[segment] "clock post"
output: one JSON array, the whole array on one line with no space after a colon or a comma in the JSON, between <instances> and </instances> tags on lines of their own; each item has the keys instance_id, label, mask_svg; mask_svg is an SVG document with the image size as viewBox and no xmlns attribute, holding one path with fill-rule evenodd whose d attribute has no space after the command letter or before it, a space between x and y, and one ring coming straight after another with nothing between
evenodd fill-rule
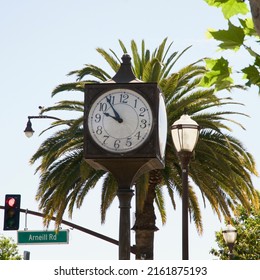
<instances>
[{"instance_id":1,"label":"clock post","mask_svg":"<svg viewBox=\"0 0 260 280\"><path fill-rule=\"evenodd\" d=\"M117 194L119 201L120 216L119 225L119 260L130 260L130 214L131 202L134 192L132 188L137 178L143 174L154 169L160 169L164 168L164 153L166 142L167 129L165 105L161 107L162 100L162 96L156 83L145 83L137 79L132 71L131 63L131 59L128 54L124 54L120 68L114 77L104 83L85 85L84 122L84 158L88 164L94 168L111 172L115 178L118 184L118 189ZM160 126L163 119L162 130Z\"/></svg>"}]
</instances>

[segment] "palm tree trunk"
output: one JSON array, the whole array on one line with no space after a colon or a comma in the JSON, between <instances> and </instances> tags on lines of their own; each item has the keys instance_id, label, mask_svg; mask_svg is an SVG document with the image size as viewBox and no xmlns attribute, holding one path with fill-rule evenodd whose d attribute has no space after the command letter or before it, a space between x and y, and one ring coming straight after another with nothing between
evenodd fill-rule
<instances>
[{"instance_id":1,"label":"palm tree trunk","mask_svg":"<svg viewBox=\"0 0 260 280\"><path fill-rule=\"evenodd\" d=\"M158 182L158 170L150 171L149 184L147 194L145 200L143 209L138 209L138 205L136 211L136 219L135 224L133 228L136 232L135 238L136 240L136 259L139 260L141 259L152 260L154 259L154 232L158 230L156 226L156 217L154 207L154 202L156 195L155 188Z\"/></svg>"}]
</instances>

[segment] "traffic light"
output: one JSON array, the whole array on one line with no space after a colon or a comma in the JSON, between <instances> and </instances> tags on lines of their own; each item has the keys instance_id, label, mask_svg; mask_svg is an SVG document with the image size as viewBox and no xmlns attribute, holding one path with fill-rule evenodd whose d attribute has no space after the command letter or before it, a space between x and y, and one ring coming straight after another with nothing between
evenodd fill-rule
<instances>
[{"instance_id":1,"label":"traffic light","mask_svg":"<svg viewBox=\"0 0 260 280\"><path fill-rule=\"evenodd\" d=\"M21 195L6 195L5 197L5 201L4 220L4 230L17 230L19 229L20 211L20 207Z\"/></svg>"}]
</instances>

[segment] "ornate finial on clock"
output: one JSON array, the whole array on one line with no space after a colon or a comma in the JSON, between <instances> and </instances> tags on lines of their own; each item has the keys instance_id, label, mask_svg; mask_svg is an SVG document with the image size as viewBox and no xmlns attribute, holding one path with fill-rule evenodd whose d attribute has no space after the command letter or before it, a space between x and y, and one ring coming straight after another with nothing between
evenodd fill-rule
<instances>
[{"instance_id":1,"label":"ornate finial on clock","mask_svg":"<svg viewBox=\"0 0 260 280\"><path fill-rule=\"evenodd\" d=\"M120 67L118 71L112 79L113 80L107 81L110 82L122 83L126 83L139 82L137 83L143 82L136 78L136 77L133 72L131 62L131 58L129 54L125 53L122 57L122 62Z\"/></svg>"}]
</instances>

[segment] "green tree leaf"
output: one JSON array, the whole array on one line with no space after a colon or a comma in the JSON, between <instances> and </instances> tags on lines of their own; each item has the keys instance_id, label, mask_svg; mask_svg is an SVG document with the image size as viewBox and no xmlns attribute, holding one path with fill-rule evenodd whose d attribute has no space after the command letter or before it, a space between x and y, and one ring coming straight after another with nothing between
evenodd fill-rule
<instances>
[{"instance_id":1,"label":"green tree leaf","mask_svg":"<svg viewBox=\"0 0 260 280\"><path fill-rule=\"evenodd\" d=\"M228 1L230 0L204 0L208 5L212 6L219 7Z\"/></svg>"},{"instance_id":2,"label":"green tree leaf","mask_svg":"<svg viewBox=\"0 0 260 280\"><path fill-rule=\"evenodd\" d=\"M229 26L228 30L210 31L209 32L215 40L222 41L222 43L218 46L222 49L227 49L238 50L243 43L244 42L245 34L243 28L235 26L229 20L228 24Z\"/></svg>"},{"instance_id":3,"label":"green tree leaf","mask_svg":"<svg viewBox=\"0 0 260 280\"><path fill-rule=\"evenodd\" d=\"M204 0L211 6L220 7L225 18L228 19L235 15L240 14L246 15L249 11L247 4L245 3L241 0Z\"/></svg>"},{"instance_id":4,"label":"green tree leaf","mask_svg":"<svg viewBox=\"0 0 260 280\"><path fill-rule=\"evenodd\" d=\"M254 24L252 18L248 18L244 19L239 19L241 25L244 29L244 31L245 35L252 36L257 36L257 34L254 28Z\"/></svg>"},{"instance_id":5,"label":"green tree leaf","mask_svg":"<svg viewBox=\"0 0 260 280\"><path fill-rule=\"evenodd\" d=\"M225 18L228 19L235 15L240 14L246 15L249 11L247 4L241 1L235 0L230 0L224 3L223 2L222 8L222 12Z\"/></svg>"},{"instance_id":6,"label":"green tree leaf","mask_svg":"<svg viewBox=\"0 0 260 280\"><path fill-rule=\"evenodd\" d=\"M260 78L259 69L254 65L249 65L249 66L243 69L242 68L242 72L246 75L244 75L244 78L248 79L247 86L251 86L252 84L256 85L260 85Z\"/></svg>"},{"instance_id":7,"label":"green tree leaf","mask_svg":"<svg viewBox=\"0 0 260 280\"><path fill-rule=\"evenodd\" d=\"M251 57L249 63L248 61L249 66L245 68L241 69L236 69L235 72L243 74L243 78L246 80L245 85L248 86L254 85L258 86L260 95L260 83L259 79L260 65L260 55L258 50L260 33L256 31L257 24L251 17L243 19L237 17L233 17L236 21L236 26L234 25L228 20L228 24L229 26L228 30L208 30L208 37L220 41L219 47L223 50L227 50L227 49L236 51L240 50L246 50ZM232 11L228 11L231 15L235 10L239 14L245 14L247 9L249 12L249 7L250 1L236 0L204 0L208 5L223 9L229 6ZM252 57L255 61L252 66ZM249 6L246 8L243 6L245 5ZM250 17L252 14L252 9L251 11Z\"/></svg>"},{"instance_id":8,"label":"green tree leaf","mask_svg":"<svg viewBox=\"0 0 260 280\"><path fill-rule=\"evenodd\" d=\"M230 76L231 72L231 69L227 60L222 57L219 59L205 59L206 65L206 67L208 71L204 76L201 82L201 85L205 87L209 87L215 84L216 88L216 89L220 90L224 88L226 88L234 82Z\"/></svg>"}]
</instances>

